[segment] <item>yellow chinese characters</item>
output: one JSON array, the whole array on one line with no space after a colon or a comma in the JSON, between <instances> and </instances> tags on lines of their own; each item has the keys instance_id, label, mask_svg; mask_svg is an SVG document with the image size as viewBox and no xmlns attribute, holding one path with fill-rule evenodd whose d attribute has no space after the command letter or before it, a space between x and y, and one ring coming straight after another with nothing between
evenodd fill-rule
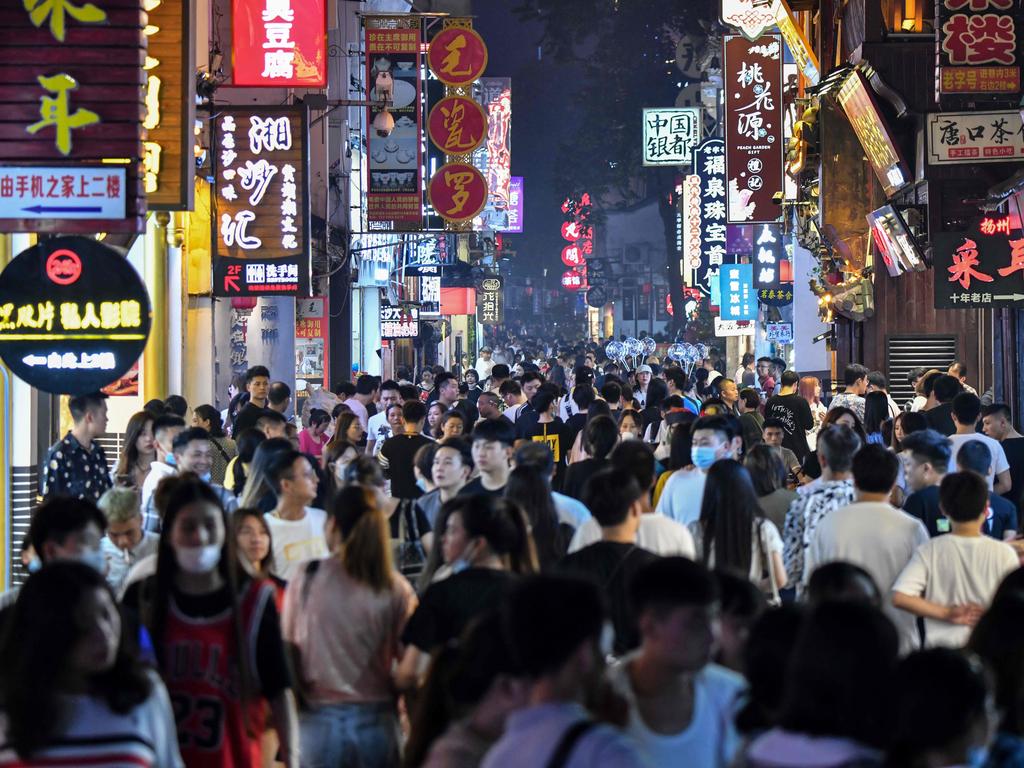
<instances>
[{"instance_id":1,"label":"yellow chinese characters","mask_svg":"<svg viewBox=\"0 0 1024 768\"><path fill-rule=\"evenodd\" d=\"M18 305L11 303L0 305L0 335L5 331L17 331L25 329L53 332L55 322L59 322L58 331L112 330L142 327L142 306L137 300L105 301L98 302L61 302L58 308L50 301Z\"/></svg>"},{"instance_id":2,"label":"yellow chinese characters","mask_svg":"<svg viewBox=\"0 0 1024 768\"><path fill-rule=\"evenodd\" d=\"M23 0L23 4L33 25L39 28L48 20L50 32L54 38L60 42L64 42L66 35L66 25L68 16L79 22L86 23L101 23L107 20L107 15L102 9L91 3L77 5L68 0Z\"/></svg>"},{"instance_id":3,"label":"yellow chinese characters","mask_svg":"<svg viewBox=\"0 0 1024 768\"><path fill-rule=\"evenodd\" d=\"M441 71L446 74L455 77L463 77L471 74L472 70L471 64L467 64L461 69L457 68L461 61L463 51L468 43L465 34L458 34L453 37L451 41L445 45L445 50L449 53L442 59Z\"/></svg>"},{"instance_id":4,"label":"yellow chinese characters","mask_svg":"<svg viewBox=\"0 0 1024 768\"><path fill-rule=\"evenodd\" d=\"M74 113L70 113L69 92L78 86L77 81L65 72L48 77L40 75L37 79L44 89L56 95L55 97L40 96L41 107L39 111L42 119L26 128L27 133L34 134L45 127L54 126L56 134L55 142L59 151L66 156L70 154L72 146L71 130L101 122L99 115L90 110L79 108Z\"/></svg>"},{"instance_id":5,"label":"yellow chinese characters","mask_svg":"<svg viewBox=\"0 0 1024 768\"><path fill-rule=\"evenodd\" d=\"M470 196L467 186L471 183L474 177L473 173L466 171L446 171L444 175L444 183L447 188L454 190L452 197L453 207L444 212L449 216L453 216L462 212Z\"/></svg>"}]
</instances>

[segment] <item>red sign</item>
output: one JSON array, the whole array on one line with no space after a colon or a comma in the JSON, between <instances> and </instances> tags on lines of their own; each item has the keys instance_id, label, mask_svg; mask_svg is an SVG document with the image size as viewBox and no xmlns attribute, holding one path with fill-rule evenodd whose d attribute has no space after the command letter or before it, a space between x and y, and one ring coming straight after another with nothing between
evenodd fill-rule
<instances>
[{"instance_id":1,"label":"red sign","mask_svg":"<svg viewBox=\"0 0 1024 768\"><path fill-rule=\"evenodd\" d=\"M456 87L470 85L482 75L486 68L488 60L488 53L486 45L480 35L470 28L448 27L435 36L429 46L427 56L428 65L437 78L446 85Z\"/></svg>"},{"instance_id":2,"label":"red sign","mask_svg":"<svg viewBox=\"0 0 1024 768\"><path fill-rule=\"evenodd\" d=\"M568 270L562 274L561 283L563 287L568 290L581 290L586 284L585 275L575 270Z\"/></svg>"},{"instance_id":3,"label":"red sign","mask_svg":"<svg viewBox=\"0 0 1024 768\"><path fill-rule=\"evenodd\" d=\"M976 218L965 232L938 232L932 237L935 280L935 307L940 309L976 307L985 308L1018 306L1024 297L1024 233L1016 216Z\"/></svg>"},{"instance_id":4,"label":"red sign","mask_svg":"<svg viewBox=\"0 0 1024 768\"><path fill-rule=\"evenodd\" d=\"M487 136L488 128L488 119L481 105L472 99L462 96L448 96L439 101L430 112L427 123L429 137L438 148L449 155L459 155L471 152L478 148Z\"/></svg>"},{"instance_id":5,"label":"red sign","mask_svg":"<svg viewBox=\"0 0 1024 768\"><path fill-rule=\"evenodd\" d=\"M326 0L232 0L233 58L232 86L321 88L327 85L326 54Z\"/></svg>"},{"instance_id":6,"label":"red sign","mask_svg":"<svg viewBox=\"0 0 1024 768\"><path fill-rule=\"evenodd\" d=\"M1020 15L1013 0L938 0L936 20L939 94L978 93L1012 94L1020 91L1020 69L1018 55L1018 24Z\"/></svg>"},{"instance_id":7,"label":"red sign","mask_svg":"<svg viewBox=\"0 0 1024 768\"><path fill-rule=\"evenodd\" d=\"M576 244L566 246L562 250L562 260L565 265L571 267L577 267L585 264L585 259L581 247Z\"/></svg>"},{"instance_id":8,"label":"red sign","mask_svg":"<svg viewBox=\"0 0 1024 768\"><path fill-rule=\"evenodd\" d=\"M472 166L462 163L448 163L440 168L433 176L428 187L428 195L430 203L440 216L446 220L457 223L471 220L484 208L487 198L487 185L482 173Z\"/></svg>"},{"instance_id":9,"label":"red sign","mask_svg":"<svg viewBox=\"0 0 1024 768\"><path fill-rule=\"evenodd\" d=\"M81 275L82 269L81 259L74 251L67 249L57 249L47 258L45 267L47 275L52 282L63 286L70 285L77 281Z\"/></svg>"}]
</instances>

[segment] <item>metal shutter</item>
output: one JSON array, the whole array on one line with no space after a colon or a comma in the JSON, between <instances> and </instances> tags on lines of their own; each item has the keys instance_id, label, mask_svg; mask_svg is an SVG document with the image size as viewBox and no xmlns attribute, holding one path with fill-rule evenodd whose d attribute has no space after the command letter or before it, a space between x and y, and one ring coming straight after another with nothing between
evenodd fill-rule
<instances>
[{"instance_id":1,"label":"metal shutter","mask_svg":"<svg viewBox=\"0 0 1024 768\"><path fill-rule=\"evenodd\" d=\"M915 395L907 380L907 375L913 369L919 367L934 368L945 372L950 364L957 359L957 337L952 335L887 336L887 375L890 394L900 407Z\"/></svg>"}]
</instances>

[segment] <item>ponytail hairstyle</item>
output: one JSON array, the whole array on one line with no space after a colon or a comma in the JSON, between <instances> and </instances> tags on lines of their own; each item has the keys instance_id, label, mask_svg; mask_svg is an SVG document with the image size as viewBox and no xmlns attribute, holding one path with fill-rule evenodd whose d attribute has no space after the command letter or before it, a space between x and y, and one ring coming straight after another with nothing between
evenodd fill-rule
<instances>
[{"instance_id":1,"label":"ponytail hairstyle","mask_svg":"<svg viewBox=\"0 0 1024 768\"><path fill-rule=\"evenodd\" d=\"M343 566L348 575L377 592L389 591L392 587L394 575L389 526L383 511L377 506L376 495L372 488L351 483L341 490L335 498L331 510L332 520L341 538L341 558Z\"/></svg>"},{"instance_id":2,"label":"ponytail hairstyle","mask_svg":"<svg viewBox=\"0 0 1024 768\"><path fill-rule=\"evenodd\" d=\"M536 573L538 569L536 552L525 515L519 507L506 499L480 495L467 497L462 509L452 510L461 513L463 526L470 538L479 537L484 539L493 553L502 557L510 571L521 575Z\"/></svg>"},{"instance_id":3,"label":"ponytail hairstyle","mask_svg":"<svg viewBox=\"0 0 1024 768\"><path fill-rule=\"evenodd\" d=\"M375 459L364 454L359 456L346 467L344 478L345 486L358 485L370 489L382 489L385 484L385 479L379 462Z\"/></svg>"}]
</instances>

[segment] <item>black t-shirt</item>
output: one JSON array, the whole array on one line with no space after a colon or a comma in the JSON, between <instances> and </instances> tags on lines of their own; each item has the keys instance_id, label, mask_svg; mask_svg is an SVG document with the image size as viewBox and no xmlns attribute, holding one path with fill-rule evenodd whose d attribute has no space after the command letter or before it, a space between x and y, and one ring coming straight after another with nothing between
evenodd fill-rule
<instances>
[{"instance_id":1,"label":"black t-shirt","mask_svg":"<svg viewBox=\"0 0 1024 768\"><path fill-rule=\"evenodd\" d=\"M251 402L247 402L241 410L236 415L232 433L235 439L246 429L255 428L260 417L264 415L267 409L258 406Z\"/></svg>"},{"instance_id":2,"label":"black t-shirt","mask_svg":"<svg viewBox=\"0 0 1024 768\"><path fill-rule=\"evenodd\" d=\"M571 449L571 445L565 445L563 440L565 425L560 418L556 417L552 422L542 423L536 420L530 426L525 426L520 436L524 439L544 443L551 449L557 467L564 457Z\"/></svg>"},{"instance_id":3,"label":"black t-shirt","mask_svg":"<svg viewBox=\"0 0 1024 768\"><path fill-rule=\"evenodd\" d=\"M567 556L560 561L559 569L584 576L591 579L597 584L608 601L612 623L615 629L615 654L620 655L639 646L639 634L629 600L628 584L638 570L659 557L633 544L614 542L600 541Z\"/></svg>"},{"instance_id":4,"label":"black t-shirt","mask_svg":"<svg viewBox=\"0 0 1024 768\"><path fill-rule=\"evenodd\" d=\"M427 652L460 636L470 621L501 604L514 582L515 576L507 572L488 568L471 567L429 586L403 632L402 641Z\"/></svg>"},{"instance_id":5,"label":"black t-shirt","mask_svg":"<svg viewBox=\"0 0 1024 768\"><path fill-rule=\"evenodd\" d=\"M395 498L417 498L423 493L417 485L414 469L415 455L421 447L432 442L428 437L418 434L411 435L403 434L386 439L381 448L379 459L387 477L391 479L391 496Z\"/></svg>"},{"instance_id":6,"label":"black t-shirt","mask_svg":"<svg viewBox=\"0 0 1024 768\"><path fill-rule=\"evenodd\" d=\"M929 426L933 429L948 437L956 432L956 427L952 420L952 403L946 403L939 405L925 413Z\"/></svg>"},{"instance_id":7,"label":"black t-shirt","mask_svg":"<svg viewBox=\"0 0 1024 768\"><path fill-rule=\"evenodd\" d=\"M409 538L413 538L413 527L411 523L415 520L415 527L416 539L420 539L425 534L431 532L431 526L429 520L418 504L409 499L403 499L396 508L393 514L389 517L390 535L393 540L398 540L400 536L400 524L402 515L406 515L406 524Z\"/></svg>"},{"instance_id":8,"label":"black t-shirt","mask_svg":"<svg viewBox=\"0 0 1024 768\"><path fill-rule=\"evenodd\" d=\"M1024 469L1024 438L1012 438L1000 442L1009 464L1012 483L1011 489L1002 496L1015 504L1018 512L1024 511Z\"/></svg>"},{"instance_id":9,"label":"black t-shirt","mask_svg":"<svg viewBox=\"0 0 1024 768\"><path fill-rule=\"evenodd\" d=\"M578 413L572 415L564 422L563 433L565 440L565 444L564 448L566 452L571 451L578 434L586 427L587 419L587 413Z\"/></svg>"},{"instance_id":10,"label":"black t-shirt","mask_svg":"<svg viewBox=\"0 0 1024 768\"><path fill-rule=\"evenodd\" d=\"M939 486L929 486L908 496L904 503L904 512L920 520L928 530L929 536L934 537L950 532L951 528L949 521L941 512L939 504Z\"/></svg>"},{"instance_id":11,"label":"black t-shirt","mask_svg":"<svg viewBox=\"0 0 1024 768\"><path fill-rule=\"evenodd\" d=\"M607 459L596 459L590 458L568 465L562 491L566 495L581 500L586 481L594 474L610 464Z\"/></svg>"},{"instance_id":12,"label":"black t-shirt","mask_svg":"<svg viewBox=\"0 0 1024 768\"><path fill-rule=\"evenodd\" d=\"M794 393L786 395L777 395L768 399L765 408L765 419L774 418L780 420L784 426L783 446L792 450L799 460L803 460L809 450L806 438L806 430L813 428L813 417L808 402L798 394Z\"/></svg>"},{"instance_id":13,"label":"black t-shirt","mask_svg":"<svg viewBox=\"0 0 1024 768\"><path fill-rule=\"evenodd\" d=\"M484 487L481 477L477 477L469 482L458 492L457 496L465 496L482 495L496 497L504 497L505 485L493 490Z\"/></svg>"}]
</instances>

